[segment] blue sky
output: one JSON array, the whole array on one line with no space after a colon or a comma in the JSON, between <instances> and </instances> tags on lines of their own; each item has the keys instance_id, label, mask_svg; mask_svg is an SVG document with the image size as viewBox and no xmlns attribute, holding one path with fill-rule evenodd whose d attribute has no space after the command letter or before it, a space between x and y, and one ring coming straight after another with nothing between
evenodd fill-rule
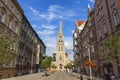
<instances>
[{"instance_id":1,"label":"blue sky","mask_svg":"<svg viewBox=\"0 0 120 80\"><path fill-rule=\"evenodd\" d=\"M65 39L65 43L66 51L71 59L73 59L73 44L72 37L75 27L75 21L78 20L86 20L87 18L87 7L89 3L91 7L95 7L92 5L94 4L94 0L18 0L19 4L20 4L24 11L24 13L30 22L30 23L34 29L38 34L39 36L43 41L47 47L47 52L46 50L47 55L51 55L56 51L55 46L56 48L56 40L59 28L59 22L61 18L62 20L63 28L63 32Z\"/></svg>"}]
</instances>

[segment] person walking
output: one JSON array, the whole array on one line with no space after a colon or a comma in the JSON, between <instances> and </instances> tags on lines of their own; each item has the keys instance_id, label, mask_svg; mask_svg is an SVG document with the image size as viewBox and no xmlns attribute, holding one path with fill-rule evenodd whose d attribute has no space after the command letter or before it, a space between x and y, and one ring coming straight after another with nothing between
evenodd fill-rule
<instances>
[{"instance_id":1,"label":"person walking","mask_svg":"<svg viewBox=\"0 0 120 80\"><path fill-rule=\"evenodd\" d=\"M83 80L83 76L81 74L80 76L80 80Z\"/></svg>"},{"instance_id":2,"label":"person walking","mask_svg":"<svg viewBox=\"0 0 120 80\"><path fill-rule=\"evenodd\" d=\"M105 75L105 80L111 80L110 74L108 73L106 74Z\"/></svg>"}]
</instances>

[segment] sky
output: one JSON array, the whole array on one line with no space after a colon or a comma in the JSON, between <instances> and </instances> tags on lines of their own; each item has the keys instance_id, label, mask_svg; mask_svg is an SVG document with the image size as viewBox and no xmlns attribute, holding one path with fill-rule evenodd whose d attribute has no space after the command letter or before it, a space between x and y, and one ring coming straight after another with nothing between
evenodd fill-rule
<instances>
[{"instance_id":1,"label":"sky","mask_svg":"<svg viewBox=\"0 0 120 80\"><path fill-rule=\"evenodd\" d=\"M52 56L52 54L56 52L56 43L59 27L60 20L62 20L62 24L63 26L62 28L64 36L65 42L65 49L68 54L70 59L73 60L73 33L75 29L75 22L78 20L86 20L87 18L88 3L93 9L94 5L94 0L18 0L19 3L24 11L24 13L28 20L32 26L33 28L39 36L43 41L45 44L47 48L46 49L46 54Z\"/></svg>"}]
</instances>

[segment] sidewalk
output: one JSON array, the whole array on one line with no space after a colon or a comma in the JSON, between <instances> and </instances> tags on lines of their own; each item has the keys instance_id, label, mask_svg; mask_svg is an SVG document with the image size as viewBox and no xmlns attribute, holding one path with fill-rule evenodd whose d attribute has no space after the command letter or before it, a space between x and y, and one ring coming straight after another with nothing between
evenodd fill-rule
<instances>
[{"instance_id":1,"label":"sidewalk","mask_svg":"<svg viewBox=\"0 0 120 80\"><path fill-rule=\"evenodd\" d=\"M33 73L35 74L30 74L22 76L15 77L3 79L0 80L36 80L41 78L42 77L42 73Z\"/></svg>"},{"instance_id":2,"label":"sidewalk","mask_svg":"<svg viewBox=\"0 0 120 80\"><path fill-rule=\"evenodd\" d=\"M83 80L90 80L90 77L85 75L79 74L81 73L73 72L75 76L79 78L79 80L81 75L83 78ZM103 79L92 77L92 80L103 80Z\"/></svg>"}]
</instances>

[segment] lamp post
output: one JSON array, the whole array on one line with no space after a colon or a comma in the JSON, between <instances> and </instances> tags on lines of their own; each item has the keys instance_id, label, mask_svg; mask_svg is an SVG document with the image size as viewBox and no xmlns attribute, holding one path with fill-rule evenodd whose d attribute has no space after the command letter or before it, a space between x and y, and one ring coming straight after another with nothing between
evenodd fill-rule
<instances>
[{"instance_id":1,"label":"lamp post","mask_svg":"<svg viewBox=\"0 0 120 80\"><path fill-rule=\"evenodd\" d=\"M88 50L88 56L90 63L91 61L90 51L89 47L86 46L86 47ZM90 79L92 80L92 69L90 64L89 68L90 74Z\"/></svg>"}]
</instances>

